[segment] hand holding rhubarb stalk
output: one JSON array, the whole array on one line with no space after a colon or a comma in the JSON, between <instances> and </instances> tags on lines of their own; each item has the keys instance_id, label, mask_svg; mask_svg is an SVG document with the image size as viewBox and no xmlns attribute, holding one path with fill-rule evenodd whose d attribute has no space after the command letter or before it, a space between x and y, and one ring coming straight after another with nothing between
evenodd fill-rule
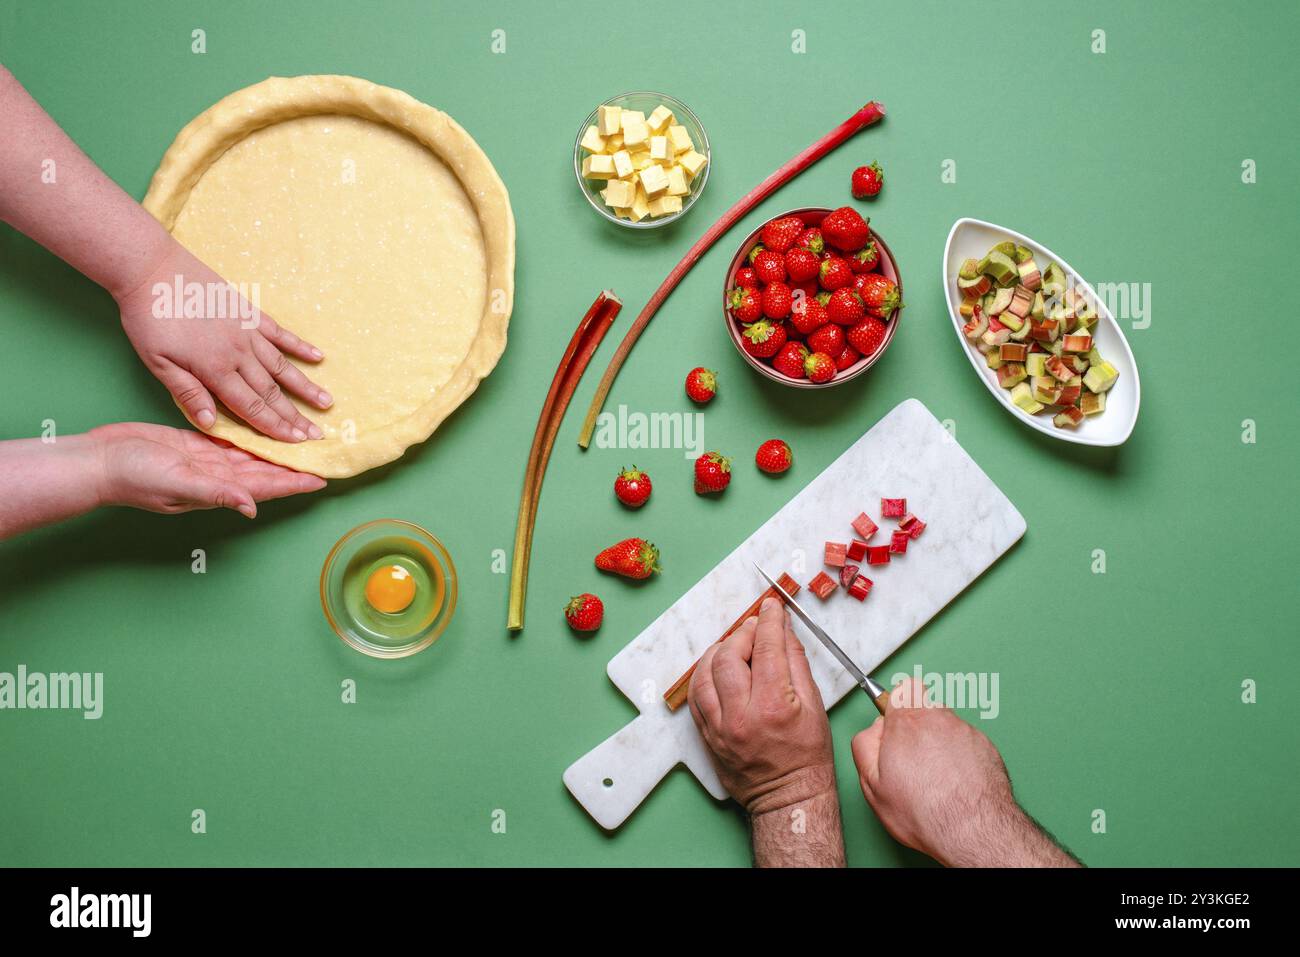
<instances>
[{"instance_id":1,"label":"hand holding rhubarb stalk","mask_svg":"<svg viewBox=\"0 0 1300 957\"><path fill-rule=\"evenodd\" d=\"M625 335L602 378L589 409L578 443L584 449L588 447L598 418L614 380L636 341L667 298L708 249L736 223L775 191L861 130L885 117L885 107L873 100L827 135L809 146L764 180L729 209L688 251L652 296Z\"/></svg>"}]
</instances>

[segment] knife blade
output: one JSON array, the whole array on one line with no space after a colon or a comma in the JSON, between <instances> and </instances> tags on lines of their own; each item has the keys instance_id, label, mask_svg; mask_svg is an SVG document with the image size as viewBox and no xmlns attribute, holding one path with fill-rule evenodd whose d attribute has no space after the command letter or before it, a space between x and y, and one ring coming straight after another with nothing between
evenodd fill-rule
<instances>
[{"instance_id":1,"label":"knife blade","mask_svg":"<svg viewBox=\"0 0 1300 957\"><path fill-rule=\"evenodd\" d=\"M857 665L813 618L764 570L754 561L754 566L761 576L786 604L850 675L858 685L871 699L881 714L885 714L888 706L889 692L863 671Z\"/></svg>"}]
</instances>

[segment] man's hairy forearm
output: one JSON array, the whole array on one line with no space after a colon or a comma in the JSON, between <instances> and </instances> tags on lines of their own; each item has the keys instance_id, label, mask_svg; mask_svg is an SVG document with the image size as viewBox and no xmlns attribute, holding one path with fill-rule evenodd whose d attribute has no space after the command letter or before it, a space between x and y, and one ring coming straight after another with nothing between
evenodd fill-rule
<instances>
[{"instance_id":1,"label":"man's hairy forearm","mask_svg":"<svg viewBox=\"0 0 1300 957\"><path fill-rule=\"evenodd\" d=\"M954 843L953 849L941 857L941 863L953 867L1081 867L1079 861L1057 845L1049 835L1013 801L1006 805L996 806L964 826L962 839Z\"/></svg>"},{"instance_id":2,"label":"man's hairy forearm","mask_svg":"<svg viewBox=\"0 0 1300 957\"><path fill-rule=\"evenodd\" d=\"M838 794L833 788L795 804L753 815L751 819L753 850L756 865L760 867L844 867L845 859Z\"/></svg>"}]
</instances>

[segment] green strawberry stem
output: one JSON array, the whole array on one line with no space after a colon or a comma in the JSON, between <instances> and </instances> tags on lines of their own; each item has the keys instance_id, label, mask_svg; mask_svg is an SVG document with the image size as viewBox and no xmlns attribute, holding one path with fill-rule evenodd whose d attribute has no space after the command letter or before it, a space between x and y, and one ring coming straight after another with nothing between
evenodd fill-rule
<instances>
[{"instance_id":1,"label":"green strawberry stem","mask_svg":"<svg viewBox=\"0 0 1300 957\"><path fill-rule=\"evenodd\" d=\"M866 127L882 119L885 114L884 106L872 100L835 129L803 150L745 195L720 217L688 251L657 289L629 329L612 358L596 390L579 438L579 447L588 448L599 416L614 380L636 341L667 298L708 249L756 206L782 186Z\"/></svg>"},{"instance_id":2,"label":"green strawberry stem","mask_svg":"<svg viewBox=\"0 0 1300 957\"><path fill-rule=\"evenodd\" d=\"M541 411L528 458L518 514L512 561L508 609L508 630L517 632L523 629L529 562L541 485L558 430L578 382L603 338L621 309L622 303L612 291L607 290L600 293L577 327L561 359Z\"/></svg>"}]
</instances>

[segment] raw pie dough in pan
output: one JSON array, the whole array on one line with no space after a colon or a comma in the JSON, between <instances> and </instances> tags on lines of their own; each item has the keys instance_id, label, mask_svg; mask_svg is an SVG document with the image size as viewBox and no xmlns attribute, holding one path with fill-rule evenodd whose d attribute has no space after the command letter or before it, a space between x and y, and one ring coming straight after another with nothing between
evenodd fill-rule
<instances>
[{"instance_id":1,"label":"raw pie dough in pan","mask_svg":"<svg viewBox=\"0 0 1300 957\"><path fill-rule=\"evenodd\" d=\"M348 477L399 458L407 447L425 440L495 366L505 346L513 293L515 227L507 191L489 160L469 134L447 115L399 91L347 76L276 77L229 95L187 125L169 148L152 181L143 205L185 246L225 279L257 289L263 312L324 350L323 362L298 364L335 399L327 412L296 402L325 432L325 439L292 444L270 439L221 411L210 433L273 462L326 477Z\"/></svg>"}]
</instances>

